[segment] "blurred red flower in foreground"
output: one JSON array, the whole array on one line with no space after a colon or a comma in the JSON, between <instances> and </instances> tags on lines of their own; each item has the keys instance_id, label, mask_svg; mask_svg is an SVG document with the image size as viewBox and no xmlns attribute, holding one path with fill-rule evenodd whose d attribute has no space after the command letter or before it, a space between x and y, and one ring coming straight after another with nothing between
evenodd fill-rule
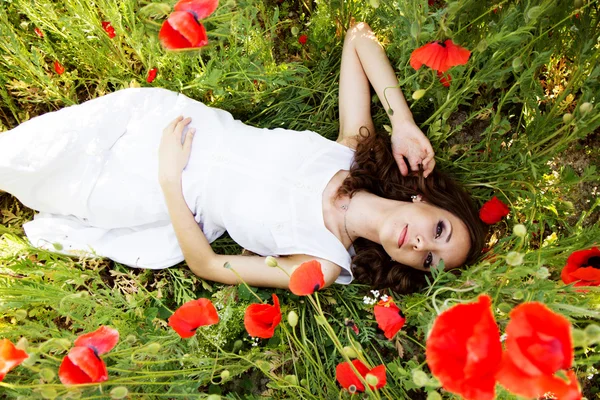
<instances>
[{"instance_id":1,"label":"blurred red flower in foreground","mask_svg":"<svg viewBox=\"0 0 600 400\"><path fill-rule=\"evenodd\" d=\"M438 75L439 79L443 86L448 87L450 86L452 80L450 75L448 74L444 74L438 71Z\"/></svg>"},{"instance_id":2,"label":"blurred red flower in foreground","mask_svg":"<svg viewBox=\"0 0 600 400\"><path fill-rule=\"evenodd\" d=\"M485 223L490 225L498 222L504 217L508 215L509 209L507 205L505 204L494 195L491 200L487 201L482 207L479 213L480 219Z\"/></svg>"},{"instance_id":3,"label":"blurred red flower in foreground","mask_svg":"<svg viewBox=\"0 0 600 400\"><path fill-rule=\"evenodd\" d=\"M273 301L274 305L262 304L252 304L246 308L244 319L244 324L247 331L250 336L266 339L273 337L275 329L281 321L281 311L279 301L276 294L272 294Z\"/></svg>"},{"instance_id":4,"label":"blurred red flower in foreground","mask_svg":"<svg viewBox=\"0 0 600 400\"><path fill-rule=\"evenodd\" d=\"M113 38L116 36L114 28L111 24L111 23L107 21L104 21L100 24L102 24L102 27L110 38L112 39Z\"/></svg>"},{"instance_id":5,"label":"blurred red flower in foreground","mask_svg":"<svg viewBox=\"0 0 600 400\"><path fill-rule=\"evenodd\" d=\"M34 31L38 37L43 38L44 36L43 30L42 32L37 26L34 30Z\"/></svg>"},{"instance_id":6,"label":"blurred red flower in foreground","mask_svg":"<svg viewBox=\"0 0 600 400\"><path fill-rule=\"evenodd\" d=\"M382 329L387 339L392 339L396 334L405 324L405 318L401 311L394 302L392 298L388 297L387 301L381 300L374 308L374 315L380 329Z\"/></svg>"},{"instance_id":7,"label":"blurred red flower in foreground","mask_svg":"<svg viewBox=\"0 0 600 400\"><path fill-rule=\"evenodd\" d=\"M69 351L68 355L64 357L59 369L59 377L62 383L66 385L70 385L102 382L108 379L107 367L99 356L109 351L115 346L119 339L119 335L118 331L107 326L102 326L94 332L79 336L74 343L74 347Z\"/></svg>"},{"instance_id":8,"label":"blurred red flower in foreground","mask_svg":"<svg viewBox=\"0 0 600 400\"><path fill-rule=\"evenodd\" d=\"M161 43L166 49L171 50L202 47L208 45L208 39L205 28L199 20L206 18L215 11L218 5L218 0L181 0L174 6L174 10L163 24L159 33L159 39Z\"/></svg>"},{"instance_id":9,"label":"blurred red flower in foreground","mask_svg":"<svg viewBox=\"0 0 600 400\"><path fill-rule=\"evenodd\" d=\"M2 339L0 342L0 381L2 381L7 373L12 369L21 364L24 360L28 358L28 354L24 351L16 348L14 344L8 339Z\"/></svg>"},{"instance_id":10,"label":"blurred red flower in foreground","mask_svg":"<svg viewBox=\"0 0 600 400\"><path fill-rule=\"evenodd\" d=\"M210 300L205 298L200 298L200 299L189 301L187 302L177 309L169 319L168 325L172 327L182 338L188 338L193 336L199 327L216 324L219 320L217 312L214 306Z\"/></svg>"},{"instance_id":11,"label":"blurred red flower in foreground","mask_svg":"<svg viewBox=\"0 0 600 400\"><path fill-rule=\"evenodd\" d=\"M152 83L156 77L158 72L157 68L153 68L148 71L146 82L148 83Z\"/></svg>"},{"instance_id":12,"label":"blurred red flower in foreground","mask_svg":"<svg viewBox=\"0 0 600 400\"><path fill-rule=\"evenodd\" d=\"M519 305L510 313L510 320L506 329L506 349L504 353L500 370L497 375L498 382L512 392L520 396L532 398L555 398L563 400L571 400L580 399L581 395L576 377L573 371L568 369L572 366L573 358L573 348L569 321L564 317L553 312L541 303L532 302ZM560 371L565 372L566 380L554 374Z\"/></svg>"},{"instance_id":13,"label":"blurred red flower in foreground","mask_svg":"<svg viewBox=\"0 0 600 400\"><path fill-rule=\"evenodd\" d=\"M340 385L352 393L365 391L365 387L348 362L341 362L336 368L336 379ZM379 389L386 385L386 373L385 366L381 365L374 368L370 369L359 360L357 359L352 360L352 364L356 369L362 378L366 380L368 376L374 376L377 380L376 385L369 385L372 390Z\"/></svg>"},{"instance_id":14,"label":"blurred red flower in foreground","mask_svg":"<svg viewBox=\"0 0 600 400\"><path fill-rule=\"evenodd\" d=\"M600 286L600 250L596 247L591 248L591 249L576 251L571 254L567 260L567 263L563 269L561 275L562 280L565 284L569 284L575 282L574 286Z\"/></svg>"},{"instance_id":15,"label":"blurred red flower in foreground","mask_svg":"<svg viewBox=\"0 0 600 400\"><path fill-rule=\"evenodd\" d=\"M466 49L456 45L449 39L443 43L436 41L425 45L413 51L410 57L410 64L414 69L418 70L422 65L426 65L436 71L443 73L454 66L466 64L470 56L471 52Z\"/></svg>"},{"instance_id":16,"label":"blurred red flower in foreground","mask_svg":"<svg viewBox=\"0 0 600 400\"><path fill-rule=\"evenodd\" d=\"M313 260L303 263L294 270L290 277L289 288L291 292L299 296L303 296L310 295L324 287L325 284L320 262L316 260Z\"/></svg>"},{"instance_id":17,"label":"blurred red flower in foreground","mask_svg":"<svg viewBox=\"0 0 600 400\"><path fill-rule=\"evenodd\" d=\"M65 71L65 69L62 65L62 64L57 61L54 61L53 66L55 71L58 75L62 75Z\"/></svg>"},{"instance_id":18,"label":"blurred red flower in foreground","mask_svg":"<svg viewBox=\"0 0 600 400\"><path fill-rule=\"evenodd\" d=\"M299 36L298 41L301 45L305 45L307 42L308 38L306 34L304 34Z\"/></svg>"},{"instance_id":19,"label":"blurred red flower in foreground","mask_svg":"<svg viewBox=\"0 0 600 400\"><path fill-rule=\"evenodd\" d=\"M499 368L502 352L499 330L495 322L491 309L491 297L482 294L475 303L459 304L452 307L439 315L435 321L426 344L426 359L431 371L440 381L446 390L460 395L467 399L493 399L495 392L495 375Z\"/></svg>"}]
</instances>

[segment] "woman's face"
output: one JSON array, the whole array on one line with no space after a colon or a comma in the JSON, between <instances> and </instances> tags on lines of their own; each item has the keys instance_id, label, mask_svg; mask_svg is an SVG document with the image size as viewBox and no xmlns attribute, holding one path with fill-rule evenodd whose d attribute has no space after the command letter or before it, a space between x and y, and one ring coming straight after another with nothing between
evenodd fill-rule
<instances>
[{"instance_id":1,"label":"woman's face","mask_svg":"<svg viewBox=\"0 0 600 400\"><path fill-rule=\"evenodd\" d=\"M417 201L413 203L406 203L389 213L386 220L379 232L380 243L393 260L423 271L428 271L443 259L446 270L461 266L466 260L471 244L468 230L463 221L448 211L421 201Z\"/></svg>"}]
</instances>

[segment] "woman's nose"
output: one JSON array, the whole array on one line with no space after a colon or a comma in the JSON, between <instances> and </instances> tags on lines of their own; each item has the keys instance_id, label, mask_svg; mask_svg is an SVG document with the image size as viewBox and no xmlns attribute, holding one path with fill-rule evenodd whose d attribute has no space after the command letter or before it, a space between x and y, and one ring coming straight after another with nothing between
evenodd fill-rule
<instances>
[{"instance_id":1,"label":"woman's nose","mask_svg":"<svg viewBox=\"0 0 600 400\"><path fill-rule=\"evenodd\" d=\"M424 242L423 238L419 235L416 235L413 244L413 248L414 250L419 251L423 250Z\"/></svg>"}]
</instances>

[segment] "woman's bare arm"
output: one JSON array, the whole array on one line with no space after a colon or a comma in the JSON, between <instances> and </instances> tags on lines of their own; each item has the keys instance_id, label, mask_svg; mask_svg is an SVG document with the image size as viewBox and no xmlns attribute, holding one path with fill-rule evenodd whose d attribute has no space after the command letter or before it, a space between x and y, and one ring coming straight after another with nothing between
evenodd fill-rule
<instances>
[{"instance_id":1,"label":"woman's bare arm","mask_svg":"<svg viewBox=\"0 0 600 400\"><path fill-rule=\"evenodd\" d=\"M289 275L293 272L294 268L303 262L315 259L321 262L322 270L324 274L326 286L334 282L341 272L341 268L332 262L305 255L296 255L278 258L278 263L282 269L270 267L265 264L266 257L254 256L243 256L219 255L214 252L204 234L198 225L183 196L181 182L181 174L187 163L191 149L193 134L190 129L182 146L181 140L185 127L191 122L191 118L183 119L179 117L164 130L159 152L159 179L174 229L185 259L190 269L199 277L220 283L233 284L244 282L253 286L288 288L289 284ZM228 262L231 268L223 267Z\"/></svg>"},{"instance_id":2,"label":"woman's bare arm","mask_svg":"<svg viewBox=\"0 0 600 400\"><path fill-rule=\"evenodd\" d=\"M418 169L418 163L423 165L426 177L435 167L434 154L429 141L416 125L409 108L399 87L397 78L381 45L369 26L365 23L358 23L348 30L344 44L340 77L339 101L340 119L340 133L337 141L355 149L357 136L362 125L375 132L370 111L370 94L369 83L372 85L386 110L394 110L388 113L393 130L392 139L392 149L396 160L403 175L409 173L403 157L407 158L413 171Z\"/></svg>"}]
</instances>

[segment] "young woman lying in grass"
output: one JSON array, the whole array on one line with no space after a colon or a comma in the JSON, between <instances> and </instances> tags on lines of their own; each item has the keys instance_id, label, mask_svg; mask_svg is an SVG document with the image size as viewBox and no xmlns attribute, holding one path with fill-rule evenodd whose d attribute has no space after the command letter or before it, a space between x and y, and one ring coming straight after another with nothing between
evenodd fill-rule
<instances>
[{"instance_id":1,"label":"young woman lying in grass","mask_svg":"<svg viewBox=\"0 0 600 400\"><path fill-rule=\"evenodd\" d=\"M241 279L253 286L288 288L290 270L306 260L319 259L327 283L351 283L353 276L376 287L390 287L399 292L415 291L423 284L426 273L443 261L446 269L458 267L476 258L483 246L484 230L472 200L461 188L435 170L434 153L429 141L415 124L386 55L369 26L362 22L348 30L343 49L340 84L340 134L336 143L313 132L259 129L245 125L223 110L211 108L182 95L162 89L127 89L35 118L0 136L0 186L40 213L24 227L32 244L73 254L94 253L133 267L166 268L185 259L191 271L203 278L232 285ZM370 114L370 83L389 109L393 135L377 134ZM215 254L209 244L227 231L239 245L262 256L236 256ZM280 270L266 265L264 256L279 255ZM234 271L223 267L227 261Z\"/></svg>"}]
</instances>

